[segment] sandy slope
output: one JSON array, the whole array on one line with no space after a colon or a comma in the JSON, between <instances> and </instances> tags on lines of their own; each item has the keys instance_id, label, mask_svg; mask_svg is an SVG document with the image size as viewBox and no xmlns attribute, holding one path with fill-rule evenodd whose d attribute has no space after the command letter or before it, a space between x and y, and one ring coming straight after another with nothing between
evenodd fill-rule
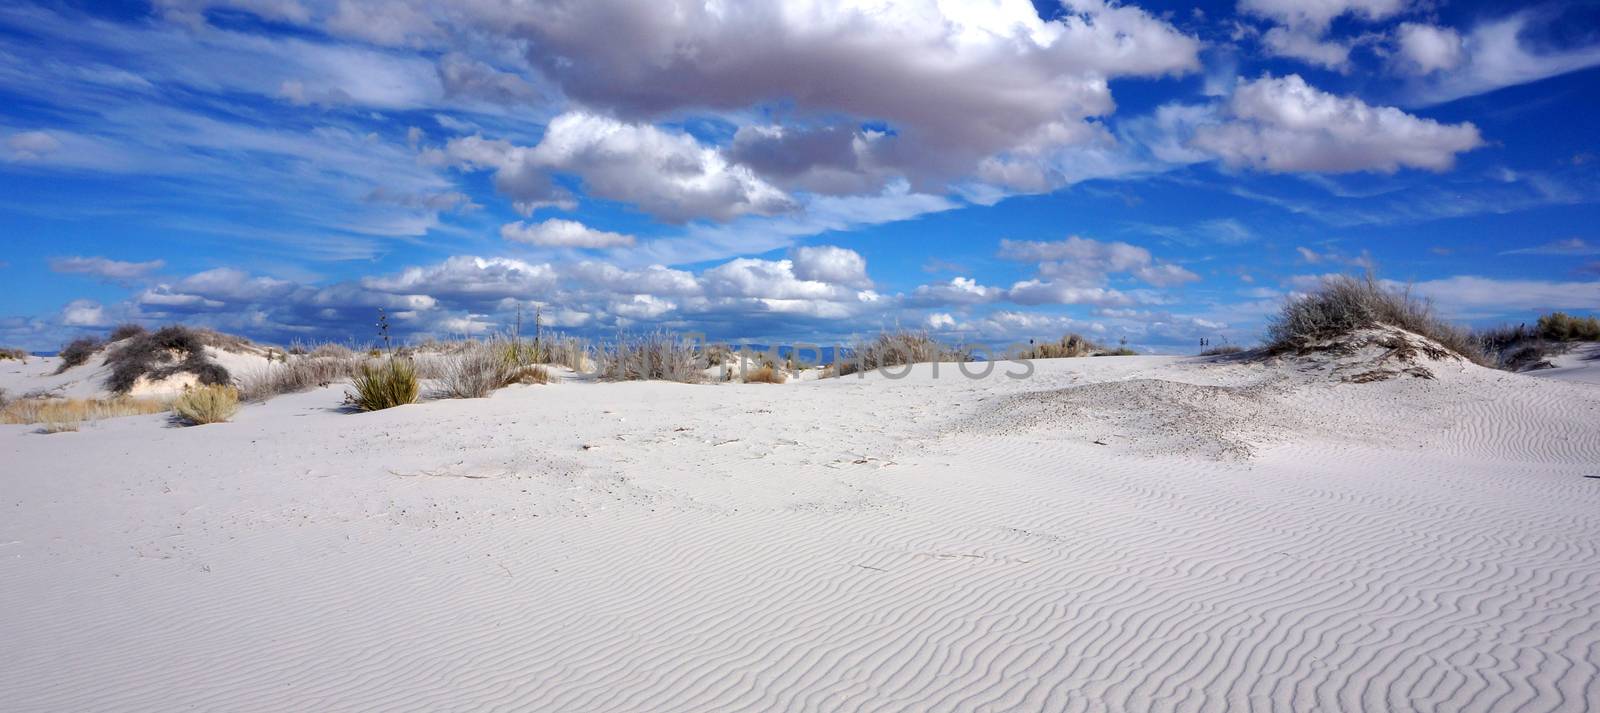
<instances>
[{"instance_id":1,"label":"sandy slope","mask_svg":"<svg viewBox=\"0 0 1600 713\"><path fill-rule=\"evenodd\" d=\"M6 710L607 710L1584 711L1600 699L1600 478L1600 388L1442 364L1436 378L1336 384L1316 369L1132 356L1038 361L1031 379L966 380L948 363L895 381L881 376L768 385L586 384L510 388L487 400L434 402L371 414L341 413L337 387L247 407L233 424L176 429L157 416L116 419L55 436L0 426L0 641L6 641L0 688Z\"/></svg>"},{"instance_id":2,"label":"sandy slope","mask_svg":"<svg viewBox=\"0 0 1600 713\"><path fill-rule=\"evenodd\" d=\"M1577 381L1600 385L1600 343L1586 343L1577 345L1565 353L1550 358L1553 368L1535 370L1527 373L1534 376L1567 381Z\"/></svg>"}]
</instances>

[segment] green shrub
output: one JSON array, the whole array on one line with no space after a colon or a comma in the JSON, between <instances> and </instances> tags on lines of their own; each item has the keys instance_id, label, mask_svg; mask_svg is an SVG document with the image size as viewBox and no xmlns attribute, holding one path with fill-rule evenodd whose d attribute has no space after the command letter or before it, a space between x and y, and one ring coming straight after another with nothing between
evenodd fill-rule
<instances>
[{"instance_id":1,"label":"green shrub","mask_svg":"<svg viewBox=\"0 0 1600 713\"><path fill-rule=\"evenodd\" d=\"M203 385L188 389L173 402L173 410L184 420L194 425L199 425L226 422L239 410L239 393L234 387L222 385Z\"/></svg>"},{"instance_id":2,"label":"green shrub","mask_svg":"<svg viewBox=\"0 0 1600 713\"><path fill-rule=\"evenodd\" d=\"M1539 335L1545 339L1556 341L1600 341L1600 320L1593 316L1585 317L1575 317L1562 312L1554 312L1540 317L1537 324Z\"/></svg>"},{"instance_id":3,"label":"green shrub","mask_svg":"<svg viewBox=\"0 0 1600 713\"><path fill-rule=\"evenodd\" d=\"M159 380L184 372L195 374L199 383L207 385L229 385L232 377L225 368L208 359L204 350L207 343L231 343L242 340L206 330L194 330L178 325L170 325L154 332L138 334L121 343L107 354L105 363L114 367L106 385L115 393L124 394L130 392L141 377Z\"/></svg>"},{"instance_id":4,"label":"green shrub","mask_svg":"<svg viewBox=\"0 0 1600 713\"><path fill-rule=\"evenodd\" d=\"M354 394L347 394L346 401L363 411L375 411L412 403L418 399L419 387L415 366L409 359L391 357L377 364L363 363L353 377Z\"/></svg>"}]
</instances>

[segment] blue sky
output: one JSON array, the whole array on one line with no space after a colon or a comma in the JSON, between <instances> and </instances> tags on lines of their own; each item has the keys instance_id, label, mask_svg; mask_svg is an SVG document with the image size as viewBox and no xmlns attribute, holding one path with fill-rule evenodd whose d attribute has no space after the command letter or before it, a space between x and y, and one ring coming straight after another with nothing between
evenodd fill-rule
<instances>
[{"instance_id":1,"label":"blue sky","mask_svg":"<svg viewBox=\"0 0 1600 713\"><path fill-rule=\"evenodd\" d=\"M1155 351L1191 351L1201 338L1252 343L1280 301L1326 274L1370 269L1431 297L1448 316L1477 324L1524 321L1543 310L1600 311L1600 4L1246 0L1206 5L1081 1L697 3L643 0L410 2L281 0L163 0L152 3L10 3L0 10L0 236L0 344L42 349L125 322L203 324L269 341L369 339L380 306L404 335L448 337L499 330L536 304L560 330L597 336L662 326L732 340L829 342L896 326L927 329L951 341L1004 343L1078 332Z\"/></svg>"}]
</instances>

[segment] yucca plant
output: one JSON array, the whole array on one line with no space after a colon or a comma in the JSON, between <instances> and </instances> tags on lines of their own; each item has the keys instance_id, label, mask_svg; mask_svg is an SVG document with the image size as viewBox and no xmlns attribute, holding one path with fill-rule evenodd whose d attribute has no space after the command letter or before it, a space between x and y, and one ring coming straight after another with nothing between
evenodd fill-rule
<instances>
[{"instance_id":1,"label":"yucca plant","mask_svg":"<svg viewBox=\"0 0 1600 713\"><path fill-rule=\"evenodd\" d=\"M412 403L418 399L419 387L415 366L408 358L391 357L376 365L368 363L361 366L352 379L355 393L346 395L346 401L363 411L375 411Z\"/></svg>"},{"instance_id":2,"label":"yucca plant","mask_svg":"<svg viewBox=\"0 0 1600 713\"><path fill-rule=\"evenodd\" d=\"M226 385L200 385L187 390L173 402L173 410L184 420L194 425L199 425L226 422L239 410L239 394L236 388Z\"/></svg>"}]
</instances>

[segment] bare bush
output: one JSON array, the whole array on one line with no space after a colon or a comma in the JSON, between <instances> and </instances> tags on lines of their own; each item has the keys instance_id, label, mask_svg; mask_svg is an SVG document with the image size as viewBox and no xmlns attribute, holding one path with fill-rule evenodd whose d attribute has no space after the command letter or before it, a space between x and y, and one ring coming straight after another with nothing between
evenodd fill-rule
<instances>
[{"instance_id":1,"label":"bare bush","mask_svg":"<svg viewBox=\"0 0 1600 713\"><path fill-rule=\"evenodd\" d=\"M226 422L239 410L239 393L233 386L215 385L204 385L188 389L173 402L173 409L179 417L193 425L199 425Z\"/></svg>"},{"instance_id":2,"label":"bare bush","mask_svg":"<svg viewBox=\"0 0 1600 713\"><path fill-rule=\"evenodd\" d=\"M596 366L600 378L613 381L634 380L662 380L689 383L703 381L705 367L692 343L670 332L659 331L635 336L619 335L612 346L599 350L596 356Z\"/></svg>"},{"instance_id":3,"label":"bare bush","mask_svg":"<svg viewBox=\"0 0 1600 713\"><path fill-rule=\"evenodd\" d=\"M1362 278L1343 276L1329 277L1313 292L1286 302L1280 313L1269 322L1267 345L1270 353L1305 352L1317 343L1345 335L1355 330L1383 325L1402 329L1430 339L1458 355L1487 366L1488 360L1470 332L1440 318L1429 301L1413 295L1409 289L1398 290L1385 287L1370 274Z\"/></svg>"},{"instance_id":4,"label":"bare bush","mask_svg":"<svg viewBox=\"0 0 1600 713\"><path fill-rule=\"evenodd\" d=\"M127 340L108 352L105 363L114 367L106 385L115 393L124 394L132 390L141 378L157 381L181 373L190 373L196 376L198 383L208 385L226 385L231 383L231 376L226 369L207 358L204 349L207 343L228 343L231 338L209 330L195 330L177 325L171 325L151 333L140 334Z\"/></svg>"},{"instance_id":5,"label":"bare bush","mask_svg":"<svg viewBox=\"0 0 1600 713\"><path fill-rule=\"evenodd\" d=\"M63 347L58 354L61 361L55 373L60 374L67 370L85 364L103 344L98 340L90 337L84 337L72 341Z\"/></svg>"},{"instance_id":6,"label":"bare bush","mask_svg":"<svg viewBox=\"0 0 1600 713\"><path fill-rule=\"evenodd\" d=\"M133 323L124 323L113 329L108 338L108 341L115 342L145 334L147 331L143 326Z\"/></svg>"},{"instance_id":7,"label":"bare bush","mask_svg":"<svg viewBox=\"0 0 1600 713\"><path fill-rule=\"evenodd\" d=\"M834 373L840 376L892 366L931 362L966 362L972 357L964 351L949 348L933 339L926 332L916 331L882 332L871 341L857 344L849 348L847 357L840 357L834 367Z\"/></svg>"}]
</instances>

